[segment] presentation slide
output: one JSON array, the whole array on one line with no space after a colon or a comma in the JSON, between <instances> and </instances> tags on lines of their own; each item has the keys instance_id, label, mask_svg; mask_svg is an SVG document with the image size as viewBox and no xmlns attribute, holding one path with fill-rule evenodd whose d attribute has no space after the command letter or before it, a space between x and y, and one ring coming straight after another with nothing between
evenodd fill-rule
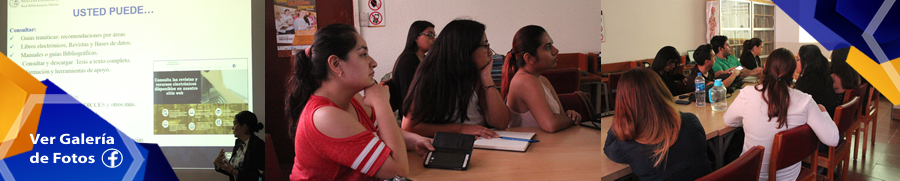
<instances>
[{"instance_id":1,"label":"presentation slide","mask_svg":"<svg viewBox=\"0 0 900 181\"><path fill-rule=\"evenodd\" d=\"M246 110L253 111L253 79L251 35L251 0L202 0L180 1L167 0L149 1L86 0L8 0L6 10L6 55L39 80L49 79L79 100L113 125L138 142L156 143L165 147L229 147L235 145L232 130L234 114Z\"/></svg>"}]
</instances>

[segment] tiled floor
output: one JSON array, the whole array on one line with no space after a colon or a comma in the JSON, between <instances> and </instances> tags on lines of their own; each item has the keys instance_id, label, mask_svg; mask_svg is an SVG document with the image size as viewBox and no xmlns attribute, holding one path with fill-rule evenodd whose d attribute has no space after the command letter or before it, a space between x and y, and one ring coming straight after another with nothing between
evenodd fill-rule
<instances>
[{"instance_id":1,"label":"tiled floor","mask_svg":"<svg viewBox=\"0 0 900 181\"><path fill-rule=\"evenodd\" d=\"M853 160L851 152L851 160L849 168L848 180L896 180L900 179L900 131L900 120L892 120L891 117L892 104L885 98L881 98L879 106L876 136L874 150L870 144L866 153L862 153L862 144L859 149L860 152L858 160Z\"/></svg>"}]
</instances>

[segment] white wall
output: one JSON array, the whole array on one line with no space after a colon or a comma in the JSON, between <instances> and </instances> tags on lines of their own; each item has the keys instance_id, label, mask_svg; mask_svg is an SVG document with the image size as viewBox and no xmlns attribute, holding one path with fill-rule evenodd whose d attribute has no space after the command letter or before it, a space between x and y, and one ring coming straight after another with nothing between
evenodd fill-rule
<instances>
[{"instance_id":1,"label":"white wall","mask_svg":"<svg viewBox=\"0 0 900 181\"><path fill-rule=\"evenodd\" d=\"M603 43L602 64L653 58L661 47L668 46L674 46L683 56L688 50L692 50L706 42L704 35L705 31L705 0L668 0L664 1L650 0L607 0L602 2L605 27L606 42Z\"/></svg>"},{"instance_id":2,"label":"white wall","mask_svg":"<svg viewBox=\"0 0 900 181\"><path fill-rule=\"evenodd\" d=\"M535 0L485 0L421 1L387 0L384 6L386 27L361 27L361 33L368 44L371 56L379 63L376 69L376 79L380 79L386 73L391 72L396 59L402 51L408 30L411 23L418 20L426 20L435 24L437 33L449 22L460 17L465 17L486 24L486 33L491 46L496 52L504 54L511 49L512 39L516 31L523 26L534 24L544 27L549 33L561 53L580 53L595 52L600 50L599 24L600 20L600 0L571 0L557 1Z\"/></svg>"}]
</instances>

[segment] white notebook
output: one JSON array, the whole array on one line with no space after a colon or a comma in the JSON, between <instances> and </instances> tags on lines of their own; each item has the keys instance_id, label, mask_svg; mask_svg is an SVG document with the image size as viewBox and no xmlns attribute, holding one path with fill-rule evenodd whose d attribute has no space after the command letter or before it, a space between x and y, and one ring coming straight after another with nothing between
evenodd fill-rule
<instances>
[{"instance_id":1,"label":"white notebook","mask_svg":"<svg viewBox=\"0 0 900 181\"><path fill-rule=\"evenodd\" d=\"M530 142L524 141L511 140L503 139L499 138L487 139L482 138L475 141L474 144L474 148L481 149L501 150L506 151L510 151L525 152L530 144ZM525 139L533 139L536 133L526 132L518 132L500 131L496 131L497 134L502 137L518 138Z\"/></svg>"}]
</instances>

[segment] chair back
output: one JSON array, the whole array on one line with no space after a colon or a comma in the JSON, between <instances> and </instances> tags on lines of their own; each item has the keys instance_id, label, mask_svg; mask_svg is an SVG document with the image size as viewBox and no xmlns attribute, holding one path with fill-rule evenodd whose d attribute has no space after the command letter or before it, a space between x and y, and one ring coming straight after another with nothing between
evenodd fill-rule
<instances>
[{"instance_id":1,"label":"chair back","mask_svg":"<svg viewBox=\"0 0 900 181\"><path fill-rule=\"evenodd\" d=\"M561 68L559 69L552 69L544 71L541 75L546 77L558 94L574 93L580 89L580 85L581 71L577 68Z\"/></svg>"},{"instance_id":2,"label":"chair back","mask_svg":"<svg viewBox=\"0 0 900 181\"><path fill-rule=\"evenodd\" d=\"M759 178L760 170L763 160L765 147L758 145L753 147L731 163L697 180L700 181L716 181L720 180L739 181L755 181Z\"/></svg>"},{"instance_id":3,"label":"chair back","mask_svg":"<svg viewBox=\"0 0 900 181\"><path fill-rule=\"evenodd\" d=\"M275 149L273 144L274 144L269 134L265 134L265 153L266 157L265 161L266 165L265 180L272 181L284 181L283 177Z\"/></svg>"},{"instance_id":4,"label":"chair back","mask_svg":"<svg viewBox=\"0 0 900 181\"><path fill-rule=\"evenodd\" d=\"M775 180L777 170L793 165L810 156L818 153L819 140L809 125L804 124L804 125L776 133L773 144L768 171L769 180ZM812 165L817 165L817 159L811 159Z\"/></svg>"},{"instance_id":5,"label":"chair back","mask_svg":"<svg viewBox=\"0 0 900 181\"><path fill-rule=\"evenodd\" d=\"M582 121L593 121L595 113L594 112L595 109L591 103L591 95L587 93L579 91L573 92L575 93L559 94L557 95L564 110L573 110L579 113L582 117Z\"/></svg>"},{"instance_id":6,"label":"chair back","mask_svg":"<svg viewBox=\"0 0 900 181\"><path fill-rule=\"evenodd\" d=\"M874 87L870 87L869 89L869 93L867 97L866 105L864 108L863 116L872 116L877 113L878 109L878 101L880 97L880 92Z\"/></svg>"},{"instance_id":7,"label":"chair back","mask_svg":"<svg viewBox=\"0 0 900 181\"><path fill-rule=\"evenodd\" d=\"M845 133L858 119L859 101L860 97L854 97L848 102L846 102L842 105L838 106L835 110L834 120L840 133Z\"/></svg>"}]
</instances>

